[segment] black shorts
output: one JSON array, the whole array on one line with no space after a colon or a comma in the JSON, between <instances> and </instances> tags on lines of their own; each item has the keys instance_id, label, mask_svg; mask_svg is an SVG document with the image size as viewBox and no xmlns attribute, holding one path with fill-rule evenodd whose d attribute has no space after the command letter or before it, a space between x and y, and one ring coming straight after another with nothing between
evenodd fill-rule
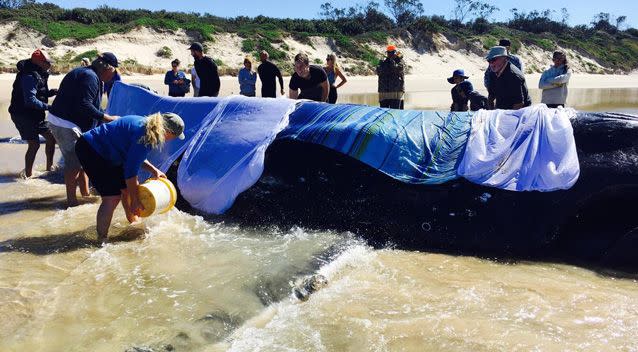
<instances>
[{"instance_id":1,"label":"black shorts","mask_svg":"<svg viewBox=\"0 0 638 352\"><path fill-rule=\"evenodd\" d=\"M93 185L101 196L115 196L121 194L121 190L126 189L126 183L124 177L123 165L115 165L98 154L83 137L80 137L75 144L75 151L78 158L83 169L88 176Z\"/></svg>"},{"instance_id":2,"label":"black shorts","mask_svg":"<svg viewBox=\"0 0 638 352\"><path fill-rule=\"evenodd\" d=\"M49 131L47 124L43 115L42 118L19 114L11 114L11 118L16 128L19 132L21 139L27 141L39 141L39 136Z\"/></svg>"}]
</instances>

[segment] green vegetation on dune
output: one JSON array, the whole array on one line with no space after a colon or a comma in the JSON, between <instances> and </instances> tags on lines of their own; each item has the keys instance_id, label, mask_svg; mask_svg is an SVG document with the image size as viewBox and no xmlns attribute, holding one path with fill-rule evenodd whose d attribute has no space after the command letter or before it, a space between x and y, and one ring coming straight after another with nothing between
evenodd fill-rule
<instances>
[{"instance_id":1,"label":"green vegetation on dune","mask_svg":"<svg viewBox=\"0 0 638 352\"><path fill-rule=\"evenodd\" d=\"M313 36L328 38L335 52L340 56L360 59L367 64L349 68L360 73L371 72L390 37L399 38L419 51L437 50L433 34L440 33L455 41L458 45L476 53L481 53L505 37L511 39L513 52L518 52L521 47L533 45L547 51L555 50L557 46L570 48L614 70L628 71L638 68L638 30L631 28L620 30L625 15L613 21L607 13L596 14L590 26L580 25L572 27L565 24L568 14L564 8L562 21L553 19L555 12L548 10L525 13L511 8L512 17L508 22L496 23L486 20L496 8L481 0L453 0L459 6L474 6L467 16L448 19L442 16L424 16L422 7L416 0L384 0L385 8L373 1L366 5L348 8L335 8L329 2L321 5L321 19L278 19L261 16L250 18L242 16L228 19L206 14L141 10L122 10L104 6L92 10L80 8L64 9L49 3L39 4L29 0L17 1L13 8L0 8L0 21L18 21L21 25L45 34L51 40L70 39L85 40L109 33L122 33L141 26L163 31L185 30L196 40L201 40L208 44L213 41L216 33L235 33L242 38L241 51L256 58L261 50L268 51L272 60L287 64L295 54L285 41L287 37L314 48ZM83 53L70 59L77 61L80 56L91 56L95 53ZM163 51L156 54L162 58L168 54Z\"/></svg>"}]
</instances>

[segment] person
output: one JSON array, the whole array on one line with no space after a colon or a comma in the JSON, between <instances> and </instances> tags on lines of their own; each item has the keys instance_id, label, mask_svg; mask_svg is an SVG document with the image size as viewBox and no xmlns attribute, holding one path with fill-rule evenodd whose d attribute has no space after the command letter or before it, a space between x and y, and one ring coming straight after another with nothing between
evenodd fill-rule
<instances>
[{"instance_id":1,"label":"person","mask_svg":"<svg viewBox=\"0 0 638 352\"><path fill-rule=\"evenodd\" d=\"M564 107L567 97L568 91L567 87L571 74L568 64L565 52L558 50L553 52L553 65L541 75L539 82L539 87L542 91L542 95L541 102L552 108L556 108L560 106Z\"/></svg>"},{"instance_id":2,"label":"person","mask_svg":"<svg viewBox=\"0 0 638 352\"><path fill-rule=\"evenodd\" d=\"M110 94L114 84L117 81L121 81L121 77L119 74L117 68L114 73L113 78L107 82L104 83L104 91L106 94L108 99L110 96Z\"/></svg>"},{"instance_id":3,"label":"person","mask_svg":"<svg viewBox=\"0 0 638 352\"><path fill-rule=\"evenodd\" d=\"M193 42L189 48L193 57L195 60L194 66L197 72L197 74L200 80L200 86L198 96L218 97L221 85L217 66L211 58L203 54L203 45L197 42Z\"/></svg>"},{"instance_id":4,"label":"person","mask_svg":"<svg viewBox=\"0 0 638 352\"><path fill-rule=\"evenodd\" d=\"M265 98L276 98L276 83L275 78L278 78L281 89L280 90L281 95L284 95L284 84L282 75L279 69L275 64L268 60L269 56L268 52L264 51L260 51L260 59L261 63L257 69L260 80L262 84L261 91L261 96Z\"/></svg>"},{"instance_id":5,"label":"person","mask_svg":"<svg viewBox=\"0 0 638 352\"><path fill-rule=\"evenodd\" d=\"M405 91L404 76L405 67L402 56L394 45L389 45L386 49L386 59L379 62L376 71L378 78L378 89L380 106L384 108L404 109L404 95Z\"/></svg>"},{"instance_id":6,"label":"person","mask_svg":"<svg viewBox=\"0 0 638 352\"><path fill-rule=\"evenodd\" d=\"M308 56L303 53L298 53L294 59L294 72L289 83L289 95L290 99L307 99L322 102L327 101L329 90L326 72L320 66L314 65L310 65Z\"/></svg>"},{"instance_id":7,"label":"person","mask_svg":"<svg viewBox=\"0 0 638 352\"><path fill-rule=\"evenodd\" d=\"M86 67L90 65L90 61L89 58L85 57L82 58L80 63L81 67Z\"/></svg>"},{"instance_id":8,"label":"person","mask_svg":"<svg viewBox=\"0 0 638 352\"><path fill-rule=\"evenodd\" d=\"M509 58L506 48L501 46L496 46L491 48L486 58L489 64L490 72L490 85L488 88L488 96L490 107L500 109L519 109L531 105L531 100L529 96L525 79L522 72L515 66L509 62Z\"/></svg>"},{"instance_id":9,"label":"person","mask_svg":"<svg viewBox=\"0 0 638 352\"><path fill-rule=\"evenodd\" d=\"M338 94L337 89L344 85L348 81L337 63L336 55L331 53L327 55L326 61L326 65L324 69L328 77L329 89L328 103L335 104L338 98ZM341 79L338 85L335 85L337 76Z\"/></svg>"},{"instance_id":10,"label":"person","mask_svg":"<svg viewBox=\"0 0 638 352\"><path fill-rule=\"evenodd\" d=\"M453 71L452 76L447 79L450 84L454 84L454 86L451 90L452 101L451 110L449 110L453 112L468 111L468 102L470 99L472 92L474 91L473 86L470 81L467 80L469 77L465 75L464 70L462 69L458 69Z\"/></svg>"},{"instance_id":11,"label":"person","mask_svg":"<svg viewBox=\"0 0 638 352\"><path fill-rule=\"evenodd\" d=\"M75 151L82 167L88 175L92 183L101 197L101 203L98 209L96 218L98 239L106 242L110 225L115 208L121 200L128 222L136 222L140 213L144 208L140 202L138 190L139 181L137 176L141 167L151 173L152 177L158 178L167 176L145 159L152 149L159 149L167 142L176 138L184 139L184 123L179 115L172 113L156 114L147 117L134 115L126 116L83 133L79 138L75 146Z\"/></svg>"},{"instance_id":12,"label":"person","mask_svg":"<svg viewBox=\"0 0 638 352\"><path fill-rule=\"evenodd\" d=\"M191 82L193 89L193 97L198 97L199 95L200 81L199 75L198 77L195 67L192 67L190 71L191 75Z\"/></svg>"},{"instance_id":13,"label":"person","mask_svg":"<svg viewBox=\"0 0 638 352\"><path fill-rule=\"evenodd\" d=\"M520 70L524 74L523 64L519 56L515 55L511 53L511 43L509 39L504 38L500 40L498 46L502 46L506 48L507 54L510 62ZM490 73L489 64L485 71L484 76L484 85L487 89L489 85Z\"/></svg>"},{"instance_id":14,"label":"person","mask_svg":"<svg viewBox=\"0 0 638 352\"><path fill-rule=\"evenodd\" d=\"M56 142L45 121L45 111L49 109L48 98L53 96L57 93L57 89L48 89L49 70L52 62L47 53L37 48L32 54L30 58L17 62L17 73L13 85L10 105L8 110L12 120L16 127L22 140L26 141L28 145L25 155L25 163L24 176L28 178L32 176L32 170L36 155L40 147L39 135L43 136L45 140L46 170L51 172Z\"/></svg>"},{"instance_id":15,"label":"person","mask_svg":"<svg viewBox=\"0 0 638 352\"><path fill-rule=\"evenodd\" d=\"M104 113L100 109L103 92L103 82L107 82L113 78L118 62L114 53L106 52L97 57L90 66L75 68L65 75L60 85L58 93L49 110L47 117L49 127L59 146L64 158L64 177L66 189L67 203L69 207L78 205L76 194L76 189L79 184L82 196L88 196L88 180L81 170L81 166L75 152L74 146L81 133L89 130L96 126L98 122L110 122L117 118Z\"/></svg>"},{"instance_id":16,"label":"person","mask_svg":"<svg viewBox=\"0 0 638 352\"><path fill-rule=\"evenodd\" d=\"M252 61L249 57L245 57L243 63L244 67L240 69L238 75L238 79L240 86L240 94L246 96L251 97L255 97L256 93L256 85L257 73L252 70Z\"/></svg>"},{"instance_id":17,"label":"person","mask_svg":"<svg viewBox=\"0 0 638 352\"><path fill-rule=\"evenodd\" d=\"M186 79L186 75L183 71L179 70L180 60L174 59L171 63L172 69L165 74L164 84L169 86L168 95L172 97L185 97L186 92L183 88Z\"/></svg>"}]
</instances>

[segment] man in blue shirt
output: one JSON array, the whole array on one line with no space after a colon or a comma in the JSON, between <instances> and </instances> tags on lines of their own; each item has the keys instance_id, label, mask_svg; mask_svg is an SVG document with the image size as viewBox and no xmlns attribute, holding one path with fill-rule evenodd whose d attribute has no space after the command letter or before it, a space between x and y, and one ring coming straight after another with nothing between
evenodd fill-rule
<instances>
[{"instance_id":1,"label":"man in blue shirt","mask_svg":"<svg viewBox=\"0 0 638 352\"><path fill-rule=\"evenodd\" d=\"M103 93L103 82L108 82L113 78L118 62L114 54L107 52L100 55L87 67L79 67L71 71L63 78L57 95L51 106L47 119L49 123L49 127L59 146L64 158L64 175L67 197L67 206L77 206L76 188L79 185L83 195L88 195L88 180L81 170L81 165L75 153L75 143L82 133L87 131L96 126L98 122L109 122L115 120L116 116L109 116L100 110L101 100Z\"/></svg>"},{"instance_id":2,"label":"man in blue shirt","mask_svg":"<svg viewBox=\"0 0 638 352\"><path fill-rule=\"evenodd\" d=\"M28 147L25 156L25 177L31 177L36 154L40 147L39 134L45 138L46 170L51 171L55 147L55 140L48 128L45 121L45 111L49 108L48 98L55 95L57 90L48 88L48 71L51 66L51 60L45 52L38 49L33 52L30 59L22 60L17 64L18 73L14 82L9 110L11 118L19 132L22 140L27 141Z\"/></svg>"}]
</instances>

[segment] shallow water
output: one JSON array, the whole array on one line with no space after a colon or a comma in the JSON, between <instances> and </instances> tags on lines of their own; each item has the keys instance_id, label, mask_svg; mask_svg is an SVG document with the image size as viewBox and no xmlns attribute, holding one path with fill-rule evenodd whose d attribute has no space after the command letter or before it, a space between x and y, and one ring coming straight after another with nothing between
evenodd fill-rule
<instances>
[{"instance_id":1,"label":"shallow water","mask_svg":"<svg viewBox=\"0 0 638 352\"><path fill-rule=\"evenodd\" d=\"M596 351L608 350L638 351L638 281L604 276L575 266L541 263L505 264L478 258L371 248L349 234L299 228L265 229L242 228L173 210L130 227L120 209L116 214L111 232L112 242L101 248L96 242L94 218L97 207L97 197L86 198L81 206L64 210L64 189L60 175L55 172L27 180L18 178L26 145L7 143L8 138L17 135L6 115L6 101L0 105L0 217L0 351L124 351L133 347L183 351ZM569 92L577 109L638 112L638 93L635 89ZM290 293L296 280L319 272L330 282L302 303ZM445 106L449 92L442 92L440 103L436 106ZM42 151L36 163L42 169Z\"/></svg>"},{"instance_id":2,"label":"shallow water","mask_svg":"<svg viewBox=\"0 0 638 352\"><path fill-rule=\"evenodd\" d=\"M638 113L638 88L570 88L566 105L582 111L623 112ZM451 102L450 90L440 91L416 92L407 92L405 98L405 109L427 109L449 110ZM378 96L375 92L366 94L341 94L338 101L341 103L350 103L372 105L378 105ZM530 89L530 95L533 103L538 103L541 99L541 91L538 89Z\"/></svg>"}]
</instances>

